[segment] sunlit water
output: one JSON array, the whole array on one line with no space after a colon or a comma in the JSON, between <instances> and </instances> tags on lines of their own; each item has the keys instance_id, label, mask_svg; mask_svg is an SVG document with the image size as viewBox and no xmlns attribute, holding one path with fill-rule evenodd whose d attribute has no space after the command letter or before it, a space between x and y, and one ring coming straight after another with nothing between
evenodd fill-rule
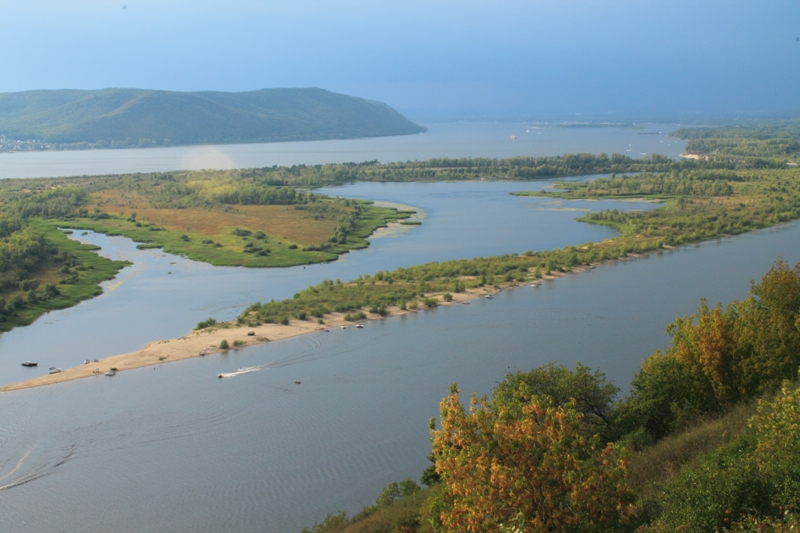
<instances>
[{"instance_id":1,"label":"sunlit water","mask_svg":"<svg viewBox=\"0 0 800 533\"><path fill-rule=\"evenodd\" d=\"M430 159L436 157L500 157L554 155L569 153L619 153L637 158L644 154L659 153L676 159L685 146L685 142L666 135L680 126L648 123L643 130L615 128L569 128L533 129L524 123L499 122L495 123L453 122L428 124L429 132L414 135L359 139L228 145L195 146L141 149L0 153L0 178L49 177L201 169L218 169L373 161L388 162Z\"/></svg>"}]
</instances>

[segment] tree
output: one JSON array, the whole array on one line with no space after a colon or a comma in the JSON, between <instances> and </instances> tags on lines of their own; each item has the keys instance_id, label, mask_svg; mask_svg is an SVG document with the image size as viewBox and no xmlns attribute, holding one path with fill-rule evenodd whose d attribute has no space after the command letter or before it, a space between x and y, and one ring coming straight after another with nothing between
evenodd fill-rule
<instances>
[{"instance_id":1,"label":"tree","mask_svg":"<svg viewBox=\"0 0 800 533\"><path fill-rule=\"evenodd\" d=\"M493 402L498 406L501 401L508 406L514 403L526 402L526 398L517 398L521 383L525 383L530 394L537 396L550 396L554 406L566 406L570 401L575 400L575 407L582 415L582 423L592 426L601 426L609 424L612 404L620 389L613 384L607 381L604 373L597 371L592 372L590 367L578 363L574 371L565 366L549 363L543 367L536 368L528 372L520 372L508 373L503 381L499 383L494 392Z\"/></svg>"},{"instance_id":2,"label":"tree","mask_svg":"<svg viewBox=\"0 0 800 533\"><path fill-rule=\"evenodd\" d=\"M598 438L586 438L582 430L581 413L576 410L574 401L556 407L549 396L532 396L523 382L514 397L528 400L512 407L501 401L496 405L473 395L468 413L462 406L456 384L451 387L450 395L440 403L441 430L436 430L432 419L432 440L437 472L441 477L448 504L440 515L442 530L450 532L489 533L512 527L522 532L588 532L612 530L630 513L632 497L626 486L626 459L612 444L602 447Z\"/></svg>"}]
</instances>

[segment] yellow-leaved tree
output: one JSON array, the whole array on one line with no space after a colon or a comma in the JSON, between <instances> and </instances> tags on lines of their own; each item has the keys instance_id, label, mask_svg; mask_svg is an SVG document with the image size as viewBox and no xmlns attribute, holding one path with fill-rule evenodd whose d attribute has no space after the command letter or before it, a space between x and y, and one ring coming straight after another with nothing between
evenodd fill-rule
<instances>
[{"instance_id":1,"label":"yellow-leaved tree","mask_svg":"<svg viewBox=\"0 0 800 533\"><path fill-rule=\"evenodd\" d=\"M587 437L574 402L555 407L550 397L530 395L524 383L513 400L494 403L472 396L468 412L462 404L455 384L440 406L441 429L437 430L432 419L432 438L436 469L444 485L444 503L437 528L447 532L494 533L505 531L518 533L549 532L596 532L613 530L630 514L633 498L626 485L626 458L611 444L602 446L597 437Z\"/></svg>"}]
</instances>

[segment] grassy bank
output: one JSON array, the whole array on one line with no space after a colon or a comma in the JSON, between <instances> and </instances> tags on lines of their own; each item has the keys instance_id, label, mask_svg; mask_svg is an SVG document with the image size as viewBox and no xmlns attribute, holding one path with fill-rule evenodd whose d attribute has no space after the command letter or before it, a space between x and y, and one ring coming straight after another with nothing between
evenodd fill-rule
<instances>
[{"instance_id":1,"label":"grassy bank","mask_svg":"<svg viewBox=\"0 0 800 533\"><path fill-rule=\"evenodd\" d=\"M108 217L75 217L56 219L48 222L64 227L127 237L140 244L140 248L162 248L165 252L183 256L217 266L284 267L333 261L341 254L369 246L368 238L376 229L410 217L412 213L374 206L370 202L352 200L347 205L326 210L324 216L312 214L295 206L272 205L266 206L240 206L235 208L137 209L127 211L112 208ZM345 234L341 233L341 220L353 221ZM339 236L332 240L338 230Z\"/></svg>"},{"instance_id":2,"label":"grassy bank","mask_svg":"<svg viewBox=\"0 0 800 533\"><path fill-rule=\"evenodd\" d=\"M43 237L49 250L48 257L38 265L37 269L28 276L29 288L24 289L20 286L4 293L5 304L0 325L0 331L7 331L15 327L29 325L42 315L53 310L68 308L102 293L100 283L113 278L123 268L131 264L127 261L114 261L100 256L96 253L98 247L82 244L68 238L64 232L57 229L54 224L40 221L32 221L31 224Z\"/></svg>"}]
</instances>

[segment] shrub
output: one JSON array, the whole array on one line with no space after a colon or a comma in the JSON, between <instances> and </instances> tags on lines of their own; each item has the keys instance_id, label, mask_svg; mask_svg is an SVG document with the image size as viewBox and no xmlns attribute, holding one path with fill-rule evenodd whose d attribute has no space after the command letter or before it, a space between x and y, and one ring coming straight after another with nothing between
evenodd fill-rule
<instances>
[{"instance_id":1,"label":"shrub","mask_svg":"<svg viewBox=\"0 0 800 533\"><path fill-rule=\"evenodd\" d=\"M219 345L219 348L223 350L227 350L229 347L228 341L226 340L222 340Z\"/></svg>"},{"instance_id":2,"label":"shrub","mask_svg":"<svg viewBox=\"0 0 800 533\"><path fill-rule=\"evenodd\" d=\"M234 347L238 347L242 346L246 344L244 341L240 340L236 340L232 342Z\"/></svg>"},{"instance_id":3,"label":"shrub","mask_svg":"<svg viewBox=\"0 0 800 533\"><path fill-rule=\"evenodd\" d=\"M283 325L287 325L289 324L289 320L288 317L283 317L280 322Z\"/></svg>"},{"instance_id":4,"label":"shrub","mask_svg":"<svg viewBox=\"0 0 800 533\"><path fill-rule=\"evenodd\" d=\"M445 302L451 302L453 298L453 297L451 293L445 293L443 296Z\"/></svg>"},{"instance_id":5,"label":"shrub","mask_svg":"<svg viewBox=\"0 0 800 533\"><path fill-rule=\"evenodd\" d=\"M293 250L298 248L299 247L295 244L292 244L288 246L288 249L292 249Z\"/></svg>"},{"instance_id":6,"label":"shrub","mask_svg":"<svg viewBox=\"0 0 800 533\"><path fill-rule=\"evenodd\" d=\"M305 311L301 311L297 314L297 318L300 320L305 320L307 316L307 314Z\"/></svg>"},{"instance_id":7,"label":"shrub","mask_svg":"<svg viewBox=\"0 0 800 533\"><path fill-rule=\"evenodd\" d=\"M211 317L207 319L207 320L199 322L195 328L195 330L198 330L213 326L217 324L217 320L212 317Z\"/></svg>"},{"instance_id":8,"label":"shrub","mask_svg":"<svg viewBox=\"0 0 800 533\"><path fill-rule=\"evenodd\" d=\"M437 306L438 305L438 301L434 298L426 298L423 300L423 304L428 308L432 308Z\"/></svg>"}]
</instances>

